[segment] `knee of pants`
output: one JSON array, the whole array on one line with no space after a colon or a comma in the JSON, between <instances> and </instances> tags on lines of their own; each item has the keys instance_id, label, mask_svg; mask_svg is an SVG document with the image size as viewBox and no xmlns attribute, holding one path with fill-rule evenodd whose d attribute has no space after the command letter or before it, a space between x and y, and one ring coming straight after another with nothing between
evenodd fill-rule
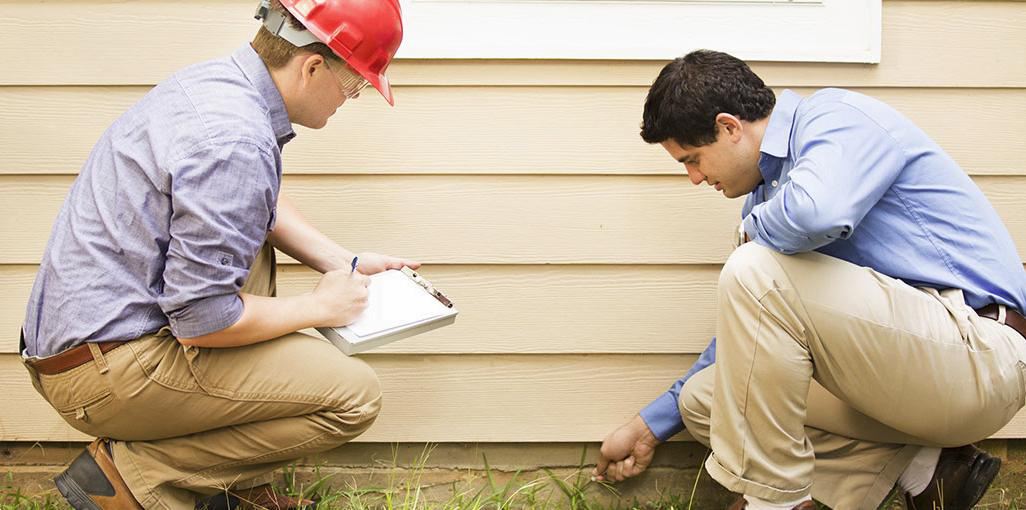
<instances>
[{"instance_id":1,"label":"knee of pants","mask_svg":"<svg viewBox=\"0 0 1026 510\"><path fill-rule=\"evenodd\" d=\"M375 399L367 402L357 407L352 407L342 411L336 411L335 415L343 424L342 430L346 436L343 442L347 442L351 439L364 433L372 426L379 414L382 406L382 398L380 396Z\"/></svg>"},{"instance_id":2,"label":"knee of pants","mask_svg":"<svg viewBox=\"0 0 1026 510\"><path fill-rule=\"evenodd\" d=\"M748 293L754 285L779 268L779 264L774 259L775 255L773 250L751 242L740 245L723 264L723 268L719 273L719 280L717 288L720 296L731 295L739 290Z\"/></svg>"},{"instance_id":3,"label":"knee of pants","mask_svg":"<svg viewBox=\"0 0 1026 510\"><path fill-rule=\"evenodd\" d=\"M340 405L333 411L347 426L366 429L373 423L380 412L382 404L382 393L379 378L372 368L361 360L347 369L341 384L341 390L343 394L339 400Z\"/></svg>"},{"instance_id":4,"label":"knee of pants","mask_svg":"<svg viewBox=\"0 0 1026 510\"><path fill-rule=\"evenodd\" d=\"M703 388L698 384L689 384L697 380L693 378L681 388L678 401L678 405L682 420L687 431L698 441L708 446L709 441L711 414L711 393Z\"/></svg>"}]
</instances>

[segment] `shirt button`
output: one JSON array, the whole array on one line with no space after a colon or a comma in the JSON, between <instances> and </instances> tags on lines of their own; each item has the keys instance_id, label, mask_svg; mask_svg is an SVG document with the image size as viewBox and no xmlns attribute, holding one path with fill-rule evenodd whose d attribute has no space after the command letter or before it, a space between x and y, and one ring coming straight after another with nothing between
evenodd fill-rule
<instances>
[{"instance_id":1,"label":"shirt button","mask_svg":"<svg viewBox=\"0 0 1026 510\"><path fill-rule=\"evenodd\" d=\"M776 180L771 181L771 187L777 187L778 185L778 181Z\"/></svg>"}]
</instances>

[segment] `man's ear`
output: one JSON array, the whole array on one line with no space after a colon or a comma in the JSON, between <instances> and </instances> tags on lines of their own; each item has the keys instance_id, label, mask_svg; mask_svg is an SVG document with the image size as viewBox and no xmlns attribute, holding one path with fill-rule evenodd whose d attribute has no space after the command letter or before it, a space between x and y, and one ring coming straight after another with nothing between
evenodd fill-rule
<instances>
[{"instance_id":1,"label":"man's ear","mask_svg":"<svg viewBox=\"0 0 1026 510\"><path fill-rule=\"evenodd\" d=\"M309 85L311 79L319 72L327 72L323 56L314 53L296 55L296 59L300 59L300 83L305 86Z\"/></svg>"},{"instance_id":2,"label":"man's ear","mask_svg":"<svg viewBox=\"0 0 1026 510\"><path fill-rule=\"evenodd\" d=\"M743 125L740 119L732 114L724 113L719 113L716 117L716 123L718 127L722 129L724 134L729 138L729 140L736 143L740 140L743 132Z\"/></svg>"}]
</instances>

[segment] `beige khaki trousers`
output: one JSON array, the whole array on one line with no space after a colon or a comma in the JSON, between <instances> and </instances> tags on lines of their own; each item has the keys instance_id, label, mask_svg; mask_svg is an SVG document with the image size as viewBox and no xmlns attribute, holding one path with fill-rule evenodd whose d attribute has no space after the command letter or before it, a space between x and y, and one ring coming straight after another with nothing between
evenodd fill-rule
<instances>
[{"instance_id":1,"label":"beige khaki trousers","mask_svg":"<svg viewBox=\"0 0 1026 510\"><path fill-rule=\"evenodd\" d=\"M730 490L776 502L794 501L810 494L837 510L877 508L921 446L958 446L985 439L1009 422L1026 400L1026 342L1013 328L980 316L965 304L960 290L941 291L917 288L869 269L818 253L784 255L751 242L738 248L728 260L719 278L716 363L697 374L683 386L679 404L687 430L713 449L705 467L713 478Z\"/></svg>"},{"instance_id":2,"label":"beige khaki trousers","mask_svg":"<svg viewBox=\"0 0 1026 510\"><path fill-rule=\"evenodd\" d=\"M103 354L92 362L57 375L32 374L38 390L72 427L88 435L113 438L113 456L117 468L143 508L193 509L198 495L210 495L230 487L244 488L266 482L266 474L301 457L333 449L364 432L376 418L382 402L377 376L364 361L347 357L325 340L297 333L243 347L214 349L181 346L166 328ZM266 245L255 262L242 292L269 296L275 293L273 249Z\"/></svg>"}]
</instances>

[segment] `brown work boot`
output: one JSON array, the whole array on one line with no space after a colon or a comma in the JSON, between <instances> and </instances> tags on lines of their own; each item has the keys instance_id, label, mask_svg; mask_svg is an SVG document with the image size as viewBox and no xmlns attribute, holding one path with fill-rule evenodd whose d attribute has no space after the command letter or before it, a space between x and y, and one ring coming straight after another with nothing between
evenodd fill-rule
<instances>
[{"instance_id":1,"label":"brown work boot","mask_svg":"<svg viewBox=\"0 0 1026 510\"><path fill-rule=\"evenodd\" d=\"M239 504L238 509L278 510L307 509L313 509L317 506L315 501L308 499L290 497L283 494L276 493L270 484L264 484L249 489L237 490L231 490L230 492L239 499Z\"/></svg>"},{"instance_id":2,"label":"brown work boot","mask_svg":"<svg viewBox=\"0 0 1026 510\"><path fill-rule=\"evenodd\" d=\"M747 502L743 496L739 496L737 500L727 509L730 510L744 510L747 506ZM810 500L807 500L792 508L792 510L817 510L814 502Z\"/></svg>"},{"instance_id":3,"label":"brown work boot","mask_svg":"<svg viewBox=\"0 0 1026 510\"><path fill-rule=\"evenodd\" d=\"M947 448L943 449L937 464L933 477L925 490L915 497L905 493L906 506L908 510L931 510L935 509L954 510L969 510L980 501L999 471L1002 461L971 445L956 448Z\"/></svg>"},{"instance_id":4,"label":"brown work boot","mask_svg":"<svg viewBox=\"0 0 1026 510\"><path fill-rule=\"evenodd\" d=\"M56 477L54 481L59 491L75 510L142 510L119 473L108 450L109 445L108 440L100 438L93 441L72 463L68 468Z\"/></svg>"}]
</instances>

